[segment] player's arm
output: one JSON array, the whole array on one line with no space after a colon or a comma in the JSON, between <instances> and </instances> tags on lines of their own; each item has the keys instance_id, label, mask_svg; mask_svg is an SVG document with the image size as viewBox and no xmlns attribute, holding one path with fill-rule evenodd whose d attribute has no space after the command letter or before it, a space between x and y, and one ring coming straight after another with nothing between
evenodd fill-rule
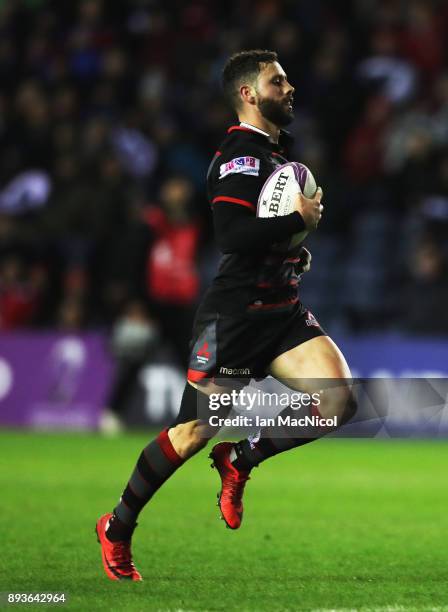
<instances>
[{"instance_id":1,"label":"player's arm","mask_svg":"<svg viewBox=\"0 0 448 612\"><path fill-rule=\"evenodd\" d=\"M217 198L213 204L214 210L214 221L216 240L223 253L242 252L250 252L259 249L264 249L275 243L281 242L294 234L306 229L310 231L316 228L321 216L323 207L320 203L322 192L320 189L315 198L309 200L299 193L296 204L296 211L289 215L273 218L258 218L254 216L255 208L249 200L240 200L245 203L233 202L231 197Z\"/></svg>"},{"instance_id":2,"label":"player's arm","mask_svg":"<svg viewBox=\"0 0 448 612\"><path fill-rule=\"evenodd\" d=\"M216 202L213 206L214 229L217 243L221 251L226 254L237 252L241 253L254 251L258 249L262 250L275 243L280 242L288 237L305 229L305 224L299 212L294 212L286 216L274 218L256 218L251 210L236 204L221 202Z\"/></svg>"},{"instance_id":3,"label":"player's arm","mask_svg":"<svg viewBox=\"0 0 448 612\"><path fill-rule=\"evenodd\" d=\"M260 176L260 166L262 162L256 155L256 151L247 151L248 154L237 157L228 162L220 163L221 157L216 155L208 172L208 194L213 210L215 235L219 247L223 253L252 252L257 249L262 250L306 229L311 232L316 227L321 215L322 208L320 204L321 190L312 201L299 194L296 201L296 211L289 215L273 218L256 218L256 208L259 194L263 186Z\"/></svg>"}]
</instances>

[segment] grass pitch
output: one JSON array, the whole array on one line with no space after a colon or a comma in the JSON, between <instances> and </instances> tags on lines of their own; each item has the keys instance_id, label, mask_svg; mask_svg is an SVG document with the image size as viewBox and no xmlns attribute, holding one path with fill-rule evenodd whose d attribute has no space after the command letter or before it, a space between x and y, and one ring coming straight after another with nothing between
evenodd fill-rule
<instances>
[{"instance_id":1,"label":"grass pitch","mask_svg":"<svg viewBox=\"0 0 448 612\"><path fill-rule=\"evenodd\" d=\"M245 497L245 520L240 531L226 530L215 506L218 478L204 451L183 466L145 509L134 542L134 558L145 579L142 583L113 583L103 573L94 527L96 517L113 507L148 436L129 435L109 440L92 435L0 433L1 487L0 539L1 549L0 592L66 592L69 600L61 609L94 610L188 610L265 611L343 609L396 611L448 609L448 493L446 483L448 448L447 443L323 440L272 459L254 472ZM50 609L42 605L25 605L29 608Z\"/></svg>"}]
</instances>

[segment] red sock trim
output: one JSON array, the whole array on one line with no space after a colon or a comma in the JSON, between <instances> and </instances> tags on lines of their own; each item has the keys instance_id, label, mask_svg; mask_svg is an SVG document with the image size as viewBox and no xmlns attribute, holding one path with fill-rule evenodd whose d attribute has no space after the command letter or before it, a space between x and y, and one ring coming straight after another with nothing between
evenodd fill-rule
<instances>
[{"instance_id":1,"label":"red sock trim","mask_svg":"<svg viewBox=\"0 0 448 612\"><path fill-rule=\"evenodd\" d=\"M161 449L169 461L175 465L181 465L184 460L178 455L173 446L169 438L168 433L168 429L166 429L161 432L157 438L158 443Z\"/></svg>"}]
</instances>

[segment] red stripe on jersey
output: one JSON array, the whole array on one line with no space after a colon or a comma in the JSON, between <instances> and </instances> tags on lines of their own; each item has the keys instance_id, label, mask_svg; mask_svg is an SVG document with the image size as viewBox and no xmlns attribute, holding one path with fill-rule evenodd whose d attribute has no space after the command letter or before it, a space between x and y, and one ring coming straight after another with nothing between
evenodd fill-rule
<instances>
[{"instance_id":1,"label":"red stripe on jersey","mask_svg":"<svg viewBox=\"0 0 448 612\"><path fill-rule=\"evenodd\" d=\"M209 375L207 372L199 371L192 369L188 369L187 376L187 380L191 381L192 382L199 382L199 381L204 379L205 378Z\"/></svg>"},{"instance_id":2,"label":"red stripe on jersey","mask_svg":"<svg viewBox=\"0 0 448 612\"><path fill-rule=\"evenodd\" d=\"M255 211L255 207L251 202L237 198L235 198L227 196L217 196L212 200L212 204L213 204L220 201L228 202L238 204L249 208L254 211Z\"/></svg>"},{"instance_id":3,"label":"red stripe on jersey","mask_svg":"<svg viewBox=\"0 0 448 612\"><path fill-rule=\"evenodd\" d=\"M296 304L299 300L298 297L297 297L289 299L283 302L271 304L261 304L259 305L253 304L249 306L249 309L254 310L267 310L274 309Z\"/></svg>"},{"instance_id":4,"label":"red stripe on jersey","mask_svg":"<svg viewBox=\"0 0 448 612\"><path fill-rule=\"evenodd\" d=\"M175 465L179 465L183 463L183 459L178 455L173 446L169 438L168 433L168 429L166 429L161 432L157 438L157 441L162 451L169 461Z\"/></svg>"},{"instance_id":5,"label":"red stripe on jersey","mask_svg":"<svg viewBox=\"0 0 448 612\"><path fill-rule=\"evenodd\" d=\"M255 132L255 130L241 126L237 125L239 126L231 126L227 131L227 133L230 133L234 131L242 131L251 132Z\"/></svg>"}]
</instances>

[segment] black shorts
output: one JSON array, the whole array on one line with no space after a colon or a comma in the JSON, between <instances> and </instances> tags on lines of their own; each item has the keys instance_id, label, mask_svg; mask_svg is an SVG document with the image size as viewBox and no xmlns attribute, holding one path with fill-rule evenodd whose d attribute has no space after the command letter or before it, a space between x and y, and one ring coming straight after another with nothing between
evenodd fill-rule
<instances>
[{"instance_id":1,"label":"black shorts","mask_svg":"<svg viewBox=\"0 0 448 612\"><path fill-rule=\"evenodd\" d=\"M204 379L238 379L263 378L268 375L267 369L275 358L293 348L315 337L327 335L311 312L298 303L292 313L271 315L267 317L244 317L199 311L194 324L192 340L190 344L190 353L188 374L187 379L192 382L198 382Z\"/></svg>"}]
</instances>

